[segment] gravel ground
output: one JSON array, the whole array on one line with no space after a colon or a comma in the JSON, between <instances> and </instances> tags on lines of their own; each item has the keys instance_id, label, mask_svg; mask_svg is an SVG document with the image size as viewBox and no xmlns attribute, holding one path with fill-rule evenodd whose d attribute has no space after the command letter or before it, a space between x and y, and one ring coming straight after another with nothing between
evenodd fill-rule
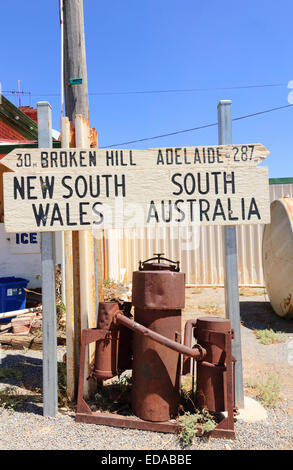
<instances>
[{"instance_id":1,"label":"gravel ground","mask_svg":"<svg viewBox=\"0 0 293 470\"><path fill-rule=\"evenodd\" d=\"M74 413L58 413L57 417L53 418L44 417L40 414L37 414L34 406L23 412L11 411L0 409L0 449L13 450L21 449L58 450L146 450L183 450L178 436L171 434L156 433L137 430L130 430L74 422ZM292 428L293 424L292 419L288 415L285 408L279 408L274 411L270 411L267 421L250 424L239 421L235 424L236 440L195 438L192 446L187 449L198 450L229 450L240 449L253 450L293 449L293 443Z\"/></svg>"},{"instance_id":2,"label":"gravel ground","mask_svg":"<svg viewBox=\"0 0 293 470\"><path fill-rule=\"evenodd\" d=\"M0 379L0 390L10 385L29 400L22 406L20 411L11 411L0 407L0 449L15 449L106 450L183 450L178 436L171 434L157 433L138 430L130 430L74 422L75 415L73 411L60 410L55 418L42 417L42 401L40 392L42 387L42 351L0 349L0 368L12 368L19 373L15 378ZM265 296L242 297L240 302L242 323L241 328L243 356L243 366L244 378L254 377L273 371L278 377L282 386L282 400L276 409L268 410L268 419L254 424L238 420L235 424L236 440L195 438L192 446L185 449L200 450L226 450L242 449L250 450L293 449L293 368L288 361L288 341L293 340L293 322L285 321L274 314ZM224 300L223 289L201 289L200 293L187 288L187 307L183 313L183 323L186 319L208 314L200 308L201 304L215 305L218 311L213 314L224 315ZM271 328L277 331L284 331L287 336L287 343L264 346L257 341L253 330ZM65 352L65 347L58 347L58 360L61 361Z\"/></svg>"},{"instance_id":3,"label":"gravel ground","mask_svg":"<svg viewBox=\"0 0 293 470\"><path fill-rule=\"evenodd\" d=\"M43 417L41 395L25 391L30 399L19 412L0 408L0 449L13 450L19 449L94 450L183 450L178 436L172 434L156 433L138 430L129 430L110 427L79 423L74 422L74 412L62 411L54 418ZM269 411L267 421L249 424L239 420L235 423L236 440L232 440L200 438L195 438L192 446L188 449L197 450L268 449L293 449L293 416L288 413L286 402L283 402L277 409ZM7 350L2 352L2 367L13 367L22 373L21 382L41 388L42 374L41 351L28 351L24 353L20 351ZM25 390L17 386L19 379L2 379L1 389L10 385L23 394ZM64 352L64 348L58 348L58 359L62 359Z\"/></svg>"}]
</instances>

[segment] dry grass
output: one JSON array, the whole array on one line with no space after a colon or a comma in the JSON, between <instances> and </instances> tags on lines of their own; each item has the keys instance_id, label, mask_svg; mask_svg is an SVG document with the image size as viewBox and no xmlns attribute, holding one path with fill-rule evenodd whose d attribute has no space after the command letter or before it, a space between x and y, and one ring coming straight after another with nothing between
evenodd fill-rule
<instances>
[{"instance_id":1,"label":"dry grass","mask_svg":"<svg viewBox=\"0 0 293 470\"><path fill-rule=\"evenodd\" d=\"M203 292L203 288L199 287L194 287L192 291L190 292L193 294L198 295L196 294L201 294Z\"/></svg>"},{"instance_id":2,"label":"dry grass","mask_svg":"<svg viewBox=\"0 0 293 470\"><path fill-rule=\"evenodd\" d=\"M199 309L204 311L205 312L209 315L216 316L221 316L224 314L224 310L216 303L211 303L207 304L199 305L198 306Z\"/></svg>"},{"instance_id":3,"label":"dry grass","mask_svg":"<svg viewBox=\"0 0 293 470\"><path fill-rule=\"evenodd\" d=\"M247 287L243 286L239 288L239 295L242 296L258 296L263 295L266 293L266 289L265 288L259 289L260 288Z\"/></svg>"},{"instance_id":4,"label":"dry grass","mask_svg":"<svg viewBox=\"0 0 293 470\"><path fill-rule=\"evenodd\" d=\"M277 375L271 373L266 376L259 378L250 378L246 380L245 387L246 392L250 395L254 395L260 399L266 408L274 408L279 401L281 400L280 396L281 386L278 379Z\"/></svg>"}]
</instances>

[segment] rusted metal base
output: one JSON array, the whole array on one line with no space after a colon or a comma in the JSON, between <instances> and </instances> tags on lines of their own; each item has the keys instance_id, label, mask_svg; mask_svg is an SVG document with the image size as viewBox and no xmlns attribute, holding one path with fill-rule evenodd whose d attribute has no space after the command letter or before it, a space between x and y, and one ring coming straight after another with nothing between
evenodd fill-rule
<instances>
[{"instance_id":1,"label":"rusted metal base","mask_svg":"<svg viewBox=\"0 0 293 470\"><path fill-rule=\"evenodd\" d=\"M158 422L154 422L143 420L135 416L123 416L108 412L92 412L85 400L82 398L79 402L78 409L76 415L75 421L90 424L94 424L110 426L122 428L136 429L157 432L178 434L179 430L179 426L177 422L172 421ZM208 437L214 438L235 439L235 435L234 431L228 428L229 423L228 418L224 418L217 426L215 429L207 434Z\"/></svg>"},{"instance_id":2,"label":"rusted metal base","mask_svg":"<svg viewBox=\"0 0 293 470\"><path fill-rule=\"evenodd\" d=\"M164 422L156 422L146 421L139 418L138 417L118 415L113 413L93 412L85 401L83 391L83 387L85 376L85 354L87 345L104 337L108 330L94 329L85 329L82 333L79 380L77 406L76 421L80 422L118 427L137 429L160 432L171 433L177 433L179 428L178 423L170 421Z\"/></svg>"},{"instance_id":3,"label":"rusted metal base","mask_svg":"<svg viewBox=\"0 0 293 470\"><path fill-rule=\"evenodd\" d=\"M218 424L214 430L209 433L209 437L214 438L231 439L235 439L235 433L233 427L235 426L231 425L231 417L229 416L227 417L226 417Z\"/></svg>"},{"instance_id":4,"label":"rusted metal base","mask_svg":"<svg viewBox=\"0 0 293 470\"><path fill-rule=\"evenodd\" d=\"M90 410L87 412L76 412L76 422L81 422L90 424L94 424L110 426L124 428L135 429L158 432L167 433L178 433L179 427L177 423L169 421L165 422L156 422L146 421L134 416L124 416L115 414L108 412L93 412Z\"/></svg>"},{"instance_id":5,"label":"rusted metal base","mask_svg":"<svg viewBox=\"0 0 293 470\"><path fill-rule=\"evenodd\" d=\"M94 424L117 427L121 428L136 429L156 432L177 434L179 431L179 424L173 421L157 422L146 421L134 416L123 416L107 412L92 412L85 401L83 405L83 410L76 413L76 422L81 422L89 424ZM212 438L235 439L235 433L233 430L224 428L227 418L224 418L213 431L209 432L207 436Z\"/></svg>"},{"instance_id":6,"label":"rusted metal base","mask_svg":"<svg viewBox=\"0 0 293 470\"><path fill-rule=\"evenodd\" d=\"M85 329L82 333L79 382L76 418L75 417L76 422L82 422L90 424L96 424L124 428L137 429L157 432L170 433L179 433L179 426L177 422L171 421L157 422L147 421L134 416L124 416L108 412L95 412L90 409L84 398L83 387L85 376L85 354L87 345L104 337L106 330L94 329ZM231 425L232 414L228 410L228 417L226 417L219 423L215 429L207 435L213 438L235 439L235 434Z\"/></svg>"}]
</instances>

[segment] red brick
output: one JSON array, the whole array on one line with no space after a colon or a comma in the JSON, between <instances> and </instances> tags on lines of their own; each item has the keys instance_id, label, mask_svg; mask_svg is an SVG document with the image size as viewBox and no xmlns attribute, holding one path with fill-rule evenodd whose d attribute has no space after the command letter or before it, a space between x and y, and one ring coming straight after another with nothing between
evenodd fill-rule
<instances>
[{"instance_id":1,"label":"red brick","mask_svg":"<svg viewBox=\"0 0 293 470\"><path fill-rule=\"evenodd\" d=\"M31 314L27 314L21 315L11 320L11 322L12 330L13 334L26 334L30 333L31 325L35 316L34 312Z\"/></svg>"},{"instance_id":2,"label":"red brick","mask_svg":"<svg viewBox=\"0 0 293 470\"><path fill-rule=\"evenodd\" d=\"M37 109L34 108L29 106L20 106L19 109L33 120L37 123Z\"/></svg>"}]
</instances>

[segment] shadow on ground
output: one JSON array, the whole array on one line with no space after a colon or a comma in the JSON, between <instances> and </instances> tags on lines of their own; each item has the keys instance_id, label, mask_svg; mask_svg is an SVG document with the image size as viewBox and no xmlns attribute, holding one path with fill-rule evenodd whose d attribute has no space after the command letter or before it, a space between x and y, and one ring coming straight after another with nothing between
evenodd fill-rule
<instances>
[{"instance_id":1,"label":"shadow on ground","mask_svg":"<svg viewBox=\"0 0 293 470\"><path fill-rule=\"evenodd\" d=\"M293 320L287 320L282 318L275 314L270 302L256 301L241 301L240 304L240 309L241 323L246 327L253 330L258 330L271 329L276 332L293 333Z\"/></svg>"},{"instance_id":2,"label":"shadow on ground","mask_svg":"<svg viewBox=\"0 0 293 470\"><path fill-rule=\"evenodd\" d=\"M24 355L16 354L18 355L8 355L2 359L0 369L0 377L1 391L3 392L6 387L16 387L17 394L15 396L16 409L21 412L30 412L36 414L42 414L42 397L41 393L42 387L42 360Z\"/></svg>"}]
</instances>

